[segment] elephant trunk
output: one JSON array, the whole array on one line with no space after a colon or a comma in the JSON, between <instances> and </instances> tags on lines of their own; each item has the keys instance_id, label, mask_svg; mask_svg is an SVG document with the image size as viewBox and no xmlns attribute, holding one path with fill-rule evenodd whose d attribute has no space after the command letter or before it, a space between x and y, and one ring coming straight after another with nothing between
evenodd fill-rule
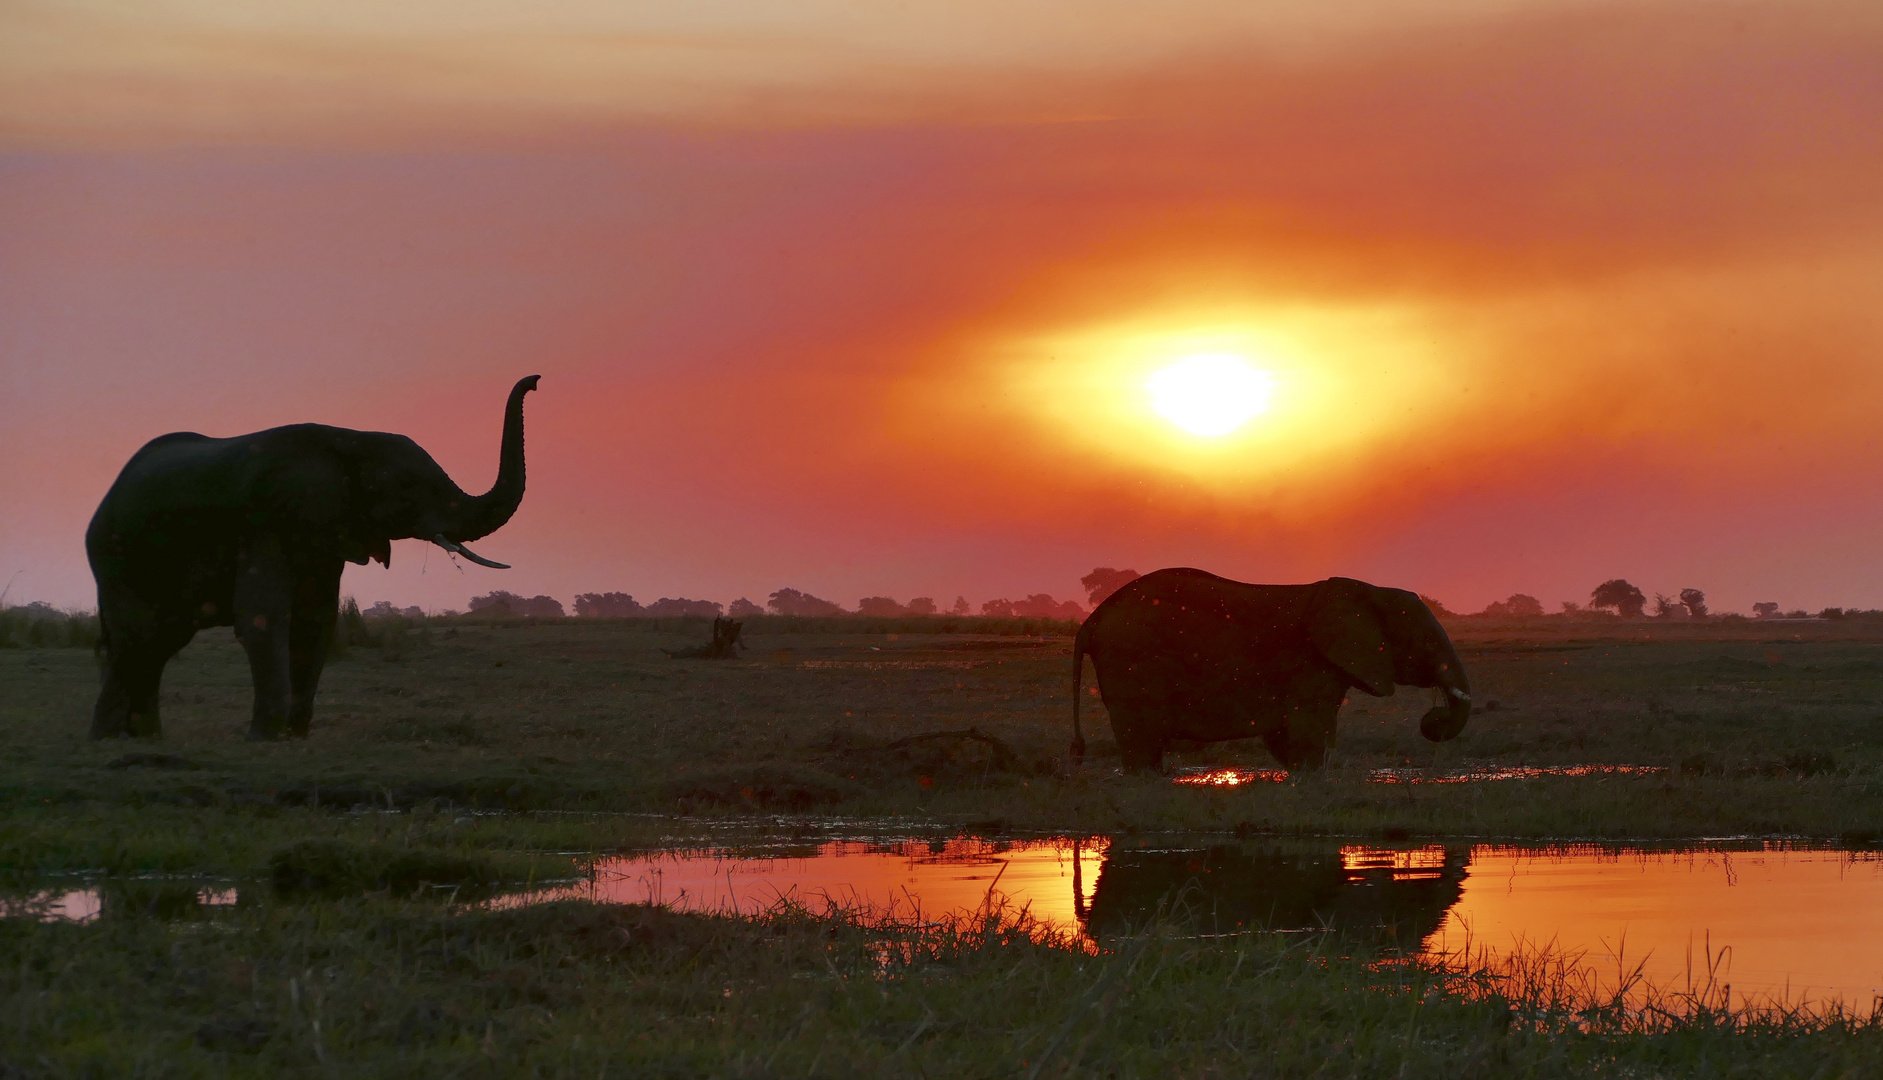
<instances>
[{"instance_id":1,"label":"elephant trunk","mask_svg":"<svg viewBox=\"0 0 1883 1080\"><path fill-rule=\"evenodd\" d=\"M525 488L525 464L522 402L525 395L536 388L540 376L533 375L518 381L510 393L505 409L499 472L494 486L484 495L465 497L468 504L462 516L441 534L447 540L458 543L476 540L493 532L509 520L520 504Z\"/></svg>"},{"instance_id":2,"label":"elephant trunk","mask_svg":"<svg viewBox=\"0 0 1883 1080\"><path fill-rule=\"evenodd\" d=\"M1468 680L1454 650L1446 662L1441 667L1437 686L1445 694L1445 700L1428 711L1421 720L1420 733L1429 741L1438 742L1450 740L1461 733L1469 718L1472 705Z\"/></svg>"}]
</instances>

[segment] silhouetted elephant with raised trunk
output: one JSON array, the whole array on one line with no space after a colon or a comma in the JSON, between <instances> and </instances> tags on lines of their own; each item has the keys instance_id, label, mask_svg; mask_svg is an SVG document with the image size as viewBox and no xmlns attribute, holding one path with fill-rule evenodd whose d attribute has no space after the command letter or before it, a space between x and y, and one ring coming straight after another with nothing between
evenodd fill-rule
<instances>
[{"instance_id":1,"label":"silhouetted elephant with raised trunk","mask_svg":"<svg viewBox=\"0 0 1883 1080\"><path fill-rule=\"evenodd\" d=\"M499 529L518 509L525 487L522 401L539 380L532 375L514 384L505 409L499 474L490 492L474 497L461 490L427 452L406 436L309 424L290 425L223 439L177 432L151 440L132 457L105 496L86 533L87 554L98 586L104 668L91 737L161 735L157 694L164 666L202 628L233 625L249 659L255 691L250 739L307 735L315 693L335 625L343 564L389 563L391 540L420 537L487 567L505 568L461 546Z\"/></svg>"},{"instance_id":2,"label":"silhouetted elephant with raised trunk","mask_svg":"<svg viewBox=\"0 0 1883 1080\"><path fill-rule=\"evenodd\" d=\"M1102 602L1083 623L1074 642L1073 758L1076 763L1084 754L1079 709L1084 658L1090 655L1124 763L1129 768L1158 769L1171 739L1217 741L1258 736L1289 770L1319 768L1334 741L1338 711L1350 688L1390 697L1396 684L1441 688L1447 699L1424 715L1419 730L1432 742L1459 735L1470 715L1469 683L1455 650L1441 625L1415 593L1338 577L1307 585L1258 585L1234 581L1191 568L1170 568L1140 577Z\"/></svg>"}]
</instances>

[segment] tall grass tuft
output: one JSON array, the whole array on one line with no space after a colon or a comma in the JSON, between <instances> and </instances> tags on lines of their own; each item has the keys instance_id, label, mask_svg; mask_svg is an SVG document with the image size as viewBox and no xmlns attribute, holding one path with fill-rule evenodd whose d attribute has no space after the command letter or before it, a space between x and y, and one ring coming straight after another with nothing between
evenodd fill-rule
<instances>
[{"instance_id":1,"label":"tall grass tuft","mask_svg":"<svg viewBox=\"0 0 1883 1080\"><path fill-rule=\"evenodd\" d=\"M338 611L335 631L330 643L328 655L330 660L346 659L352 647L367 647L379 649L382 660L403 660L416 648L429 646L432 642L429 618L407 612L388 614L364 614L353 597L346 597Z\"/></svg>"}]
</instances>

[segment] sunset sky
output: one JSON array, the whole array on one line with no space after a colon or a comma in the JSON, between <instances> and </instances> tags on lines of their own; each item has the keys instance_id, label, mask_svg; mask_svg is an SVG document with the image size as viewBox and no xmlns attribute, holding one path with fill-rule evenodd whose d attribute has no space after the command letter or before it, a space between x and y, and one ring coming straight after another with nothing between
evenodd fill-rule
<instances>
[{"instance_id":1,"label":"sunset sky","mask_svg":"<svg viewBox=\"0 0 1883 1080\"><path fill-rule=\"evenodd\" d=\"M456 608L483 591L756 599L790 585L853 607L860 596L1081 596L1077 578L1096 566L1195 565L1247 581L1306 581L1336 573L1419 590L1466 611L1521 590L1553 608L1618 575L1653 593L1701 587L1717 609L1883 604L1883 4L1429 0L1348 3L688 2L11 0L0 7L0 573L8 600L94 606L82 531L117 469L147 438L178 429L225 435L306 420L411 434L468 490L492 482L504 393L523 374L544 376L527 406L529 491L514 521L475 547L516 569L460 568L427 543L396 543L391 569L348 567L345 589L360 599ZM1193 435L1153 409L1153 374L1197 355L1233 358L1260 377L1267 407L1225 435Z\"/></svg>"}]
</instances>

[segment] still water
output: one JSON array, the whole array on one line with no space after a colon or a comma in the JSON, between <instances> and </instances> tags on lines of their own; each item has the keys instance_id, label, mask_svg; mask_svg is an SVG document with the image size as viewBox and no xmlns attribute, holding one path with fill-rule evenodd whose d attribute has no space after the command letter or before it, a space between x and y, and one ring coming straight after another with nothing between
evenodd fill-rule
<instances>
[{"instance_id":1,"label":"still water","mask_svg":"<svg viewBox=\"0 0 1883 1080\"><path fill-rule=\"evenodd\" d=\"M1766 843L1718 843L1695 848L1577 845L1537 848L1484 844L1380 846L1323 842L1227 842L1192 846L1099 838L1032 841L834 841L787 847L661 853L602 861L588 884L508 899L512 903L567 897L619 903L661 902L682 910L754 912L787 898L818 908L828 901L878 912L931 918L975 910L996 897L1053 927L1095 940L1141 925L1164 910L1206 934L1244 930L1331 931L1356 945L1425 956L1540 950L1581 955L1579 964L1612 985L1618 972L1638 970L1652 985L1677 990L1704 982L1710 968L1739 1004L1777 999L1795 1004L1838 998L1863 1013L1876 1008L1883 982L1883 854Z\"/></svg>"},{"instance_id":2,"label":"still water","mask_svg":"<svg viewBox=\"0 0 1883 1080\"><path fill-rule=\"evenodd\" d=\"M1876 1011L1883 997L1883 852L1752 842L1718 842L1688 847L1583 844L1535 847L1472 843L1383 845L1269 839L1194 841L1094 837L1039 840L839 840L653 853L600 861L588 882L497 898L495 907L577 898L606 903L662 903L680 910L753 913L788 899L821 911L826 903L905 918L936 920L997 904L1026 908L1039 922L1092 944L1166 916L1203 935L1257 930L1330 935L1327 946L1390 955L1488 959L1550 951L1606 987L1635 970L1651 985L1677 993L1713 980L1730 985L1733 1004L1841 1002L1861 1014ZM124 917L199 918L250 899L225 885L132 880L0 899L0 914L83 921Z\"/></svg>"}]
</instances>

